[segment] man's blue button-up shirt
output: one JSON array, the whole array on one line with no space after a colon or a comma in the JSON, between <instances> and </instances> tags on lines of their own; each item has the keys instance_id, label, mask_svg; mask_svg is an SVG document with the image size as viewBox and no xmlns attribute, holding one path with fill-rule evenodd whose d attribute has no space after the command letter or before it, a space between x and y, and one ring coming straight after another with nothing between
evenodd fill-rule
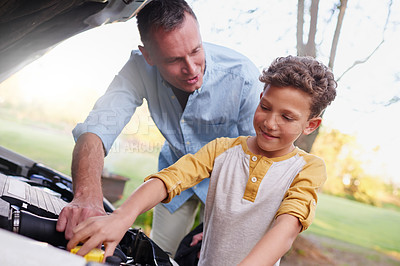
<instances>
[{"instance_id":1,"label":"man's blue button-up shirt","mask_svg":"<svg viewBox=\"0 0 400 266\"><path fill-rule=\"evenodd\" d=\"M94 133L100 137L107 153L122 130L129 121L137 108L146 98L151 116L159 130L166 139L159 156L159 170L169 166L188 153L195 153L205 144L218 137L236 137L240 135L254 135L253 120L254 113L259 101L262 90L262 84L258 79L260 74L255 65L242 55L230 49L212 44L204 43L206 66L202 87L189 96L185 109L183 110L168 83L164 81L156 67L149 66L139 51L133 51L129 60L112 82L104 95L100 97L84 123L79 123L72 132L76 141L81 134L88 132ZM208 179L193 187L183 192L169 203L164 205L172 213L176 210L195 193L205 203L208 187Z\"/></svg>"}]
</instances>

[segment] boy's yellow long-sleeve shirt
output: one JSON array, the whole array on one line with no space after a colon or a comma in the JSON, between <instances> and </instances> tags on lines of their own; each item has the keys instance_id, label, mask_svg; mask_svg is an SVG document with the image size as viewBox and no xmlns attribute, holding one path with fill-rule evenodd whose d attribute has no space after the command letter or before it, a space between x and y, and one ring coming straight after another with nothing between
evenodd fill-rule
<instances>
[{"instance_id":1,"label":"boy's yellow long-sleeve shirt","mask_svg":"<svg viewBox=\"0 0 400 266\"><path fill-rule=\"evenodd\" d=\"M242 260L265 234L272 224L274 218L282 214L290 214L298 218L304 231L311 224L314 217L317 200L317 192L326 180L326 172L323 160L297 148L292 152L284 156L276 158L267 158L250 152L247 145L247 137L242 136L234 139L226 138L219 138L207 144L194 155L190 154L183 157L173 165L153 175L149 176L144 180L156 177L161 179L164 183L168 192L167 202L184 190L195 185L205 178L210 178L210 184L206 201L204 223L204 234L199 265L236 265Z\"/></svg>"}]
</instances>

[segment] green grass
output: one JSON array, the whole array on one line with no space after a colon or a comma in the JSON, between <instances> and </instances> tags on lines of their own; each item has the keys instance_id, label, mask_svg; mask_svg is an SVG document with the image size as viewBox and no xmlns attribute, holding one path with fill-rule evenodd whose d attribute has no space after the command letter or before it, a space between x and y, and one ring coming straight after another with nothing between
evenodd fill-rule
<instances>
[{"instance_id":1,"label":"green grass","mask_svg":"<svg viewBox=\"0 0 400 266\"><path fill-rule=\"evenodd\" d=\"M68 175L70 174L71 156L73 147L73 143L72 135L60 130L35 126L29 123L21 123L11 120L0 118L0 145L2 146L36 161L44 164Z\"/></svg>"},{"instance_id":2,"label":"green grass","mask_svg":"<svg viewBox=\"0 0 400 266\"><path fill-rule=\"evenodd\" d=\"M145 153L123 152L113 152L106 157L105 166L109 172L111 172L130 178L127 182L125 186L122 200L117 202L115 205L119 205L128 196L142 183L145 177L157 171L158 157L154 154Z\"/></svg>"},{"instance_id":3,"label":"green grass","mask_svg":"<svg viewBox=\"0 0 400 266\"><path fill-rule=\"evenodd\" d=\"M51 128L45 127L34 126L30 123L0 118L0 145L36 161L40 162L70 176L71 157L74 144L71 129L67 131L63 131ZM151 173L154 173L157 169L157 154L153 153L142 153L126 151L122 149L118 151L112 150L105 160L105 167L110 172L131 178L126 184L124 192L124 199L138 186L142 183L144 178Z\"/></svg>"},{"instance_id":4,"label":"green grass","mask_svg":"<svg viewBox=\"0 0 400 266\"><path fill-rule=\"evenodd\" d=\"M71 171L72 149L73 151L74 141L71 133L72 129L64 131L43 125L39 126L35 123L25 120L20 120L15 117L11 118L12 114L8 114L8 119L0 118L0 145L33 160L44 164L52 168L65 174L70 175ZM121 150L113 149L105 159L104 165L109 172L130 178L125 185L122 199L112 204L117 207L141 184L146 176L157 171L158 158L157 151L152 152L135 152L125 149L121 145ZM138 217L134 226L141 227L148 231L151 224L152 212L149 212Z\"/></svg>"},{"instance_id":5,"label":"green grass","mask_svg":"<svg viewBox=\"0 0 400 266\"><path fill-rule=\"evenodd\" d=\"M109 171L130 178L125 185L122 199L114 203L114 206L118 207L140 184L142 184L145 177L157 171L158 159L157 154L151 153L143 153L124 151L120 151L116 152L114 151L106 157L105 167ZM145 234L149 234L151 228L152 218L152 210L138 216L133 227L139 227L145 230Z\"/></svg>"},{"instance_id":6,"label":"green grass","mask_svg":"<svg viewBox=\"0 0 400 266\"><path fill-rule=\"evenodd\" d=\"M313 223L305 233L310 233L324 236L340 240L360 246L381 251L400 253L400 212L376 207L345 199L327 195L321 193L320 197L316 217Z\"/></svg>"}]
</instances>

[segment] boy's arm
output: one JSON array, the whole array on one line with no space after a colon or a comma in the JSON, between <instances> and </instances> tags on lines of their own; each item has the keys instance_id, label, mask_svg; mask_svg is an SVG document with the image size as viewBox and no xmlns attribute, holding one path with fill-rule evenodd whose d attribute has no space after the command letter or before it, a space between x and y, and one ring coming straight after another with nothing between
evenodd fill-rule
<instances>
[{"instance_id":1,"label":"boy's arm","mask_svg":"<svg viewBox=\"0 0 400 266\"><path fill-rule=\"evenodd\" d=\"M315 213L317 198L317 192L322 186L326 179L325 163L320 158L309 155L304 156L307 163L293 181L282 202L275 216L276 218L272 227L256 245L241 263L240 266L249 265L273 265L289 250L298 234L305 229L312 223Z\"/></svg>"},{"instance_id":2,"label":"boy's arm","mask_svg":"<svg viewBox=\"0 0 400 266\"><path fill-rule=\"evenodd\" d=\"M80 242L85 242L77 254L84 255L94 248L103 243L105 247L105 257L110 256L123 236L139 215L149 210L162 201L167 201L185 189L194 185L209 176L214 162L216 139L206 145L194 155L190 154L185 155L173 165L155 174L151 175L146 178L146 182L136 189L130 197L116 210L110 215L90 218L81 223L73 231L73 236L67 246L68 250L72 249Z\"/></svg>"},{"instance_id":3,"label":"boy's arm","mask_svg":"<svg viewBox=\"0 0 400 266\"><path fill-rule=\"evenodd\" d=\"M124 203L116 210L111 214L106 216L92 217L79 224L73 231L74 235L68 243L67 248L69 251L81 242L85 242L77 254L80 255L85 255L92 249L102 244L105 246L105 251L104 258L113 254L114 250L126 232L136 219L138 215L143 213L152 208L167 197L167 192L164 184L159 178L152 178L138 187Z\"/></svg>"},{"instance_id":4,"label":"boy's arm","mask_svg":"<svg viewBox=\"0 0 400 266\"><path fill-rule=\"evenodd\" d=\"M187 154L182 157L172 165L167 168L165 168L159 172L151 175L145 178L145 181L155 177L161 179L164 183L167 189L168 194L167 198L162 203L168 203L173 198L178 195L183 191L194 186L199 183L205 178L209 178L213 168L215 158L229 147L232 145L233 139L221 138L212 141L203 146L199 151L194 154Z\"/></svg>"},{"instance_id":5,"label":"boy's arm","mask_svg":"<svg viewBox=\"0 0 400 266\"><path fill-rule=\"evenodd\" d=\"M283 214L277 217L272 227L263 237L256 245L247 256L239 265L241 266L252 265L274 265L290 248L295 239L301 230L302 227L297 217L295 217L289 214Z\"/></svg>"}]
</instances>

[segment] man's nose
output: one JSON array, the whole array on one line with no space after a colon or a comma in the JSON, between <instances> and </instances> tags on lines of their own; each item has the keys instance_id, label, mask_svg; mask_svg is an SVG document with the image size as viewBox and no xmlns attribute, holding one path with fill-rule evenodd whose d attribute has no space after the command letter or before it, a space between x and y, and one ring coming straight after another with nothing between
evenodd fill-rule
<instances>
[{"instance_id":1,"label":"man's nose","mask_svg":"<svg viewBox=\"0 0 400 266\"><path fill-rule=\"evenodd\" d=\"M185 74L194 74L195 72L195 65L194 61L190 58L186 58L184 63L185 63L182 70Z\"/></svg>"}]
</instances>

